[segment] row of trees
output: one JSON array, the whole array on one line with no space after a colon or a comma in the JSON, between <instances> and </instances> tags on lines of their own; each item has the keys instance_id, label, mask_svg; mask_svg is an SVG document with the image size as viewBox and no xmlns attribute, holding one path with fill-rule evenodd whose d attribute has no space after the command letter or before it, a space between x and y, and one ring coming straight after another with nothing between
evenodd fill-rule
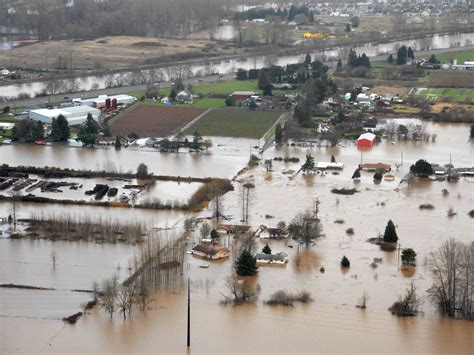
<instances>
[{"instance_id":1,"label":"row of trees","mask_svg":"<svg viewBox=\"0 0 474 355\"><path fill-rule=\"evenodd\" d=\"M406 48L405 44L398 49L397 54L396 61L396 65L403 65L407 63L408 59L414 60L415 59L414 50L410 47ZM388 63L392 64L394 63L394 59L392 54L391 53L387 59Z\"/></svg>"},{"instance_id":2,"label":"row of trees","mask_svg":"<svg viewBox=\"0 0 474 355\"><path fill-rule=\"evenodd\" d=\"M231 0L156 0L124 0L104 1L88 0L74 1L74 6L66 6L66 1L60 0L23 0L20 6L15 6L15 13L8 13L8 6L3 7L1 15L5 25L13 26L26 31L32 31L38 33L40 39L45 39L61 37L72 38L91 38L114 35L153 36L169 35L174 36L183 36L198 30L215 29L225 12L225 6L231 4Z\"/></svg>"}]
</instances>

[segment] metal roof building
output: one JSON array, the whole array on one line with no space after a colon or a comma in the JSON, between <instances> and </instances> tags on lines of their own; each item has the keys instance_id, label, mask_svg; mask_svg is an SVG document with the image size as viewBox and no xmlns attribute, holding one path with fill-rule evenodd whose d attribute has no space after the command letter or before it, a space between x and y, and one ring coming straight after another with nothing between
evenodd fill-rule
<instances>
[{"instance_id":1,"label":"metal roof building","mask_svg":"<svg viewBox=\"0 0 474 355\"><path fill-rule=\"evenodd\" d=\"M59 115L63 115L66 119L70 126L79 125L85 122L89 113L90 113L95 121L98 121L100 117L102 112L95 108L87 106L76 106L72 107L50 109L29 110L29 119L40 121L44 123L51 124L53 118L57 118Z\"/></svg>"}]
</instances>

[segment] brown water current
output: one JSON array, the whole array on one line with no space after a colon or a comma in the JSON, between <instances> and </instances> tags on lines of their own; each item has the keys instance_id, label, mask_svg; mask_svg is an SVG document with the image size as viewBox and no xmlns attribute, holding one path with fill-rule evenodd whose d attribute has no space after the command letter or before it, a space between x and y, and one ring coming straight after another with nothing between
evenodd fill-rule
<instances>
[{"instance_id":1,"label":"brown water current","mask_svg":"<svg viewBox=\"0 0 474 355\"><path fill-rule=\"evenodd\" d=\"M261 289L255 305L223 306L219 303L228 293L224 279L232 273L232 258L223 262L209 262L209 269L199 268L206 262L186 254L183 279L174 289L156 292L151 310L145 313L136 312L126 322L117 314L112 321L101 309L95 309L73 326L63 324L59 319L65 311L76 310L77 297L68 291L71 287L84 286L118 272L125 273L124 266L136 247L130 246L0 240L0 283L15 282L58 288L58 292L9 290L0 294L0 352L169 353L186 353L186 277L191 279L191 353L440 353L472 354L474 350L474 323L439 317L428 300L426 292L432 282L426 257L451 237L468 243L474 241L474 219L467 215L474 206L474 178L461 178L458 183L419 181L409 186L400 182L416 159L423 158L434 163L447 164L451 160L455 167L474 166L474 144L467 142L469 125L428 124L427 132L439 134L436 142L392 142L388 139L362 154L363 162L399 164L403 152L403 164L398 171L394 168L395 181L383 181L377 185L372 180L373 173L362 173L361 183L353 183L351 176L361 159L361 151L351 143L336 148L310 148L317 161L329 161L332 154L346 166L337 176L330 173L307 176L300 174L292 180L284 171L298 169L300 164L273 162L273 172L268 173L261 167L249 171L239 178L253 180L256 186L250 208L249 224L256 227L263 223L274 228L280 219L289 223L295 214L310 206L316 196L321 202L320 211L325 237L308 249L292 241L268 241L273 251L284 251L289 254L289 265L277 267L260 267L258 275L252 279ZM98 217L143 220L155 227L180 223L185 215L167 211L143 211L116 209L23 205L21 213L29 214L41 208L45 213L88 214ZM382 233L389 218L395 223L402 248L411 246L417 253L417 267L401 271L396 252L385 252L366 240ZM387 310L413 280L422 299L422 315L412 318L396 318ZM280 288L291 292L310 291L315 302L293 307L272 307L262 303ZM232 223L239 223L241 216L239 186L236 182L236 190L224 196L224 214L234 216ZM286 146L269 150L263 157L284 156L304 158L308 148ZM351 196L334 195L331 188L357 188L359 192ZM52 247L62 253L55 271L49 258ZM364 311L355 307L365 290L369 296L368 307ZM338 264L344 254L350 259L351 268L343 272ZM419 210L419 204L433 203L435 210ZM384 259L376 269L369 266L375 257ZM242 145L240 159L248 158L248 146ZM0 205L1 216L9 211L10 205ZM232 247L236 240L223 238L222 243ZM450 219L446 211L451 207L458 213ZM257 250L265 246L265 241L257 240ZM212 162L202 170L213 172ZM348 237L346 228L353 228L355 233ZM205 210L200 216L210 216L211 210ZM442 189L450 191L448 196L443 196ZM300 263L294 262L299 252ZM234 175L242 165L234 167ZM333 223L340 218L344 223Z\"/></svg>"}]
</instances>

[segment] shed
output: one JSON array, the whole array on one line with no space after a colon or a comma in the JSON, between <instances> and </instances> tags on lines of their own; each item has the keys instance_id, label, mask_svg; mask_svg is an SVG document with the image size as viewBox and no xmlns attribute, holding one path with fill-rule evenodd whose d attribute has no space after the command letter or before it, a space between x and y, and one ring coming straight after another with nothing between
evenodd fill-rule
<instances>
[{"instance_id":1,"label":"shed","mask_svg":"<svg viewBox=\"0 0 474 355\"><path fill-rule=\"evenodd\" d=\"M372 133L363 133L357 140L357 146L360 147L372 147L375 143L376 139L376 135Z\"/></svg>"},{"instance_id":2,"label":"shed","mask_svg":"<svg viewBox=\"0 0 474 355\"><path fill-rule=\"evenodd\" d=\"M257 93L252 91L236 91L229 95L235 98L236 100L241 101L242 101L251 97L257 95Z\"/></svg>"}]
</instances>

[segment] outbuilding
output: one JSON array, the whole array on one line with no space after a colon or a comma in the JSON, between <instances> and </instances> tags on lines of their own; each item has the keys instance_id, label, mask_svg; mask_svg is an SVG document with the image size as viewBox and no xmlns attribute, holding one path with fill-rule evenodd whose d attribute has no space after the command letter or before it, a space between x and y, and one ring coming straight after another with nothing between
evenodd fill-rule
<instances>
[{"instance_id":1,"label":"outbuilding","mask_svg":"<svg viewBox=\"0 0 474 355\"><path fill-rule=\"evenodd\" d=\"M229 95L230 96L234 97L236 100L241 101L245 100L253 96L256 96L257 94L256 92L250 91L236 91Z\"/></svg>"},{"instance_id":2,"label":"outbuilding","mask_svg":"<svg viewBox=\"0 0 474 355\"><path fill-rule=\"evenodd\" d=\"M360 147L371 147L375 144L376 140L376 135L372 133L365 133L361 135L360 136L357 140L357 146Z\"/></svg>"}]
</instances>

